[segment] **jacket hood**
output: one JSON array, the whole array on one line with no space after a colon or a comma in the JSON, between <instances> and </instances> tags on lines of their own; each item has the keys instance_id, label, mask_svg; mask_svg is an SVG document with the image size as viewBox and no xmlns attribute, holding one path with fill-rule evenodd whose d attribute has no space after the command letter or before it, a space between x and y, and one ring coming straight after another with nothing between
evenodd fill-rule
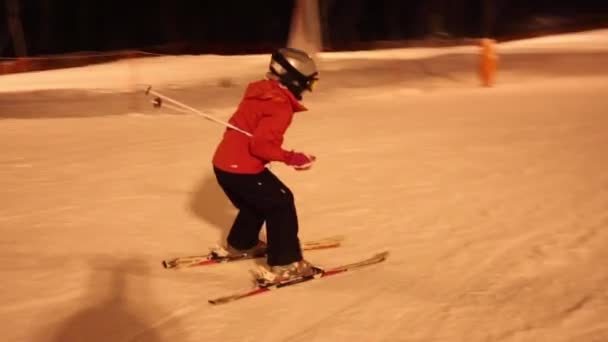
<instances>
[{"instance_id":1,"label":"jacket hood","mask_svg":"<svg viewBox=\"0 0 608 342\"><path fill-rule=\"evenodd\" d=\"M300 103L288 89L275 80L260 80L249 84L246 89L244 97L247 99L270 100L275 101L289 101L294 112L298 112L307 111L308 109Z\"/></svg>"}]
</instances>

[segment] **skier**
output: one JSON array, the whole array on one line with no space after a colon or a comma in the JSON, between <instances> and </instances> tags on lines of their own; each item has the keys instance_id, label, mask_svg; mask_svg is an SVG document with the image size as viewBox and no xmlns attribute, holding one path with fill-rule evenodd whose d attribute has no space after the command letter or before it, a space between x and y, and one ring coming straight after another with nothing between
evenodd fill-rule
<instances>
[{"instance_id":1,"label":"skier","mask_svg":"<svg viewBox=\"0 0 608 342\"><path fill-rule=\"evenodd\" d=\"M267 262L276 281L288 280L314 274L313 266L303 258L298 235L298 220L293 195L290 189L265 166L270 162L281 162L298 170L308 170L316 160L314 156L299 152L284 150L282 146L285 131L290 126L294 113L308 110L300 103L303 91L312 91L314 83L318 80L318 71L314 60L304 51L291 48L280 48L272 54L266 78L249 84L239 105L228 122L252 135L248 136L228 127L214 154L212 163L218 183L234 206L239 210L227 238L226 250L232 255L267 255ZM259 240L259 233L266 222L267 244Z\"/></svg>"}]
</instances>

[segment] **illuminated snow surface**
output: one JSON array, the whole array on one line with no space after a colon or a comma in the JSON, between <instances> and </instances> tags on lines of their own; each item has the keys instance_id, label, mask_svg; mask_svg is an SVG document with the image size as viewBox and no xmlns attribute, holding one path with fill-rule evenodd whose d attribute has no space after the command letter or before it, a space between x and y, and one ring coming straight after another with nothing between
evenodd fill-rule
<instances>
[{"instance_id":1,"label":"illuminated snow surface","mask_svg":"<svg viewBox=\"0 0 608 342\"><path fill-rule=\"evenodd\" d=\"M477 48L407 49L368 52L328 53L320 55L327 81L304 100L310 111L298 114L286 137L285 146L318 155L318 162L309 172L297 172L277 163L271 168L295 191L303 241L339 234L347 236L342 248L306 253L308 259L325 267L352 261L389 249L389 260L366 269L284 289L221 306L209 305L207 299L249 287L254 261L176 271L163 270L159 261L172 256L199 254L223 239L235 212L212 178L210 159L224 128L199 117L150 108L144 95L123 95L110 106L103 99L147 83L201 110L212 109L219 118L226 119L238 101L245 83L262 75L268 56L202 56L156 57L69 69L0 76L0 186L0 267L1 273L0 312L2 341L552 341L608 341L608 81L606 31L594 32L507 43L498 47L502 63L496 88L479 88L474 68ZM62 108L79 108L83 116L64 117L55 114ZM431 69L413 76L411 65L423 70L427 60ZM517 67L509 67L509 53L517 55ZM89 115L87 107L96 113L106 111L124 115Z\"/></svg>"}]
</instances>

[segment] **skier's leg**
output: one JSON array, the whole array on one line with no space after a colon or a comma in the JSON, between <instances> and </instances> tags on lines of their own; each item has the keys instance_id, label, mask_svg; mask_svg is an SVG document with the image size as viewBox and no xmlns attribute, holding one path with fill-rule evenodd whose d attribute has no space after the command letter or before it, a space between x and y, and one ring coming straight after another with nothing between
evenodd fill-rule
<instances>
[{"instance_id":1,"label":"skier's leg","mask_svg":"<svg viewBox=\"0 0 608 342\"><path fill-rule=\"evenodd\" d=\"M246 191L247 185L252 179L251 175L243 175L229 174L219 170L215 170L215 172L218 183L233 205L239 210L228 235L227 239L228 245L239 250L247 250L257 245L259 240L259 234L264 223L265 219L263 213L252 206L247 197L240 194L242 191Z\"/></svg>"},{"instance_id":2,"label":"skier's leg","mask_svg":"<svg viewBox=\"0 0 608 342\"><path fill-rule=\"evenodd\" d=\"M264 195L258 203L265 212L268 243L268 263L270 266L279 265L285 265L302 260L302 253L298 233L299 228L296 208L293 194L289 188L284 184L273 174L269 170L265 170L261 176L260 182Z\"/></svg>"},{"instance_id":3,"label":"skier's leg","mask_svg":"<svg viewBox=\"0 0 608 342\"><path fill-rule=\"evenodd\" d=\"M259 240L259 235L264 222L264 216L253 208L247 205L241 205L228 235L227 239L228 245L239 250L247 250L257 245Z\"/></svg>"}]
</instances>

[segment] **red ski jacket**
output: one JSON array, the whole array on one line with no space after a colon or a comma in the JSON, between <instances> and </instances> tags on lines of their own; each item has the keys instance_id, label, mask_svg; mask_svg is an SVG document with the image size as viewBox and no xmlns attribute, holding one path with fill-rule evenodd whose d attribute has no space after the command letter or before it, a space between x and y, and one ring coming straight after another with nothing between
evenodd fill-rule
<instances>
[{"instance_id":1,"label":"red ski jacket","mask_svg":"<svg viewBox=\"0 0 608 342\"><path fill-rule=\"evenodd\" d=\"M293 95L290 91L274 80L261 80L249 84L237 109L230 119L229 123L252 134L254 137L249 137L244 134L233 129L227 128L220 143L217 147L213 159L213 165L217 168L226 172L245 174L255 174L263 171L266 164L272 161L285 162L291 153L282 148L285 132L291 123L294 113L307 110Z\"/></svg>"}]
</instances>

